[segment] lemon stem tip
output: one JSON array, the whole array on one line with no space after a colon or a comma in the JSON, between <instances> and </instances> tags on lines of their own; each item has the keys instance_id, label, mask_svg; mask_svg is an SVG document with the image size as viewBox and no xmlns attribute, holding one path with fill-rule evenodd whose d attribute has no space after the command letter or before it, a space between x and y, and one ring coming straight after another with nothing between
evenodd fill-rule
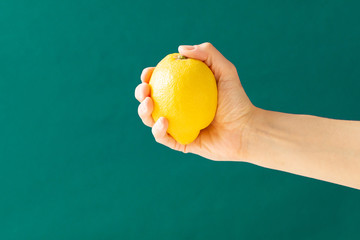
<instances>
[{"instance_id":1,"label":"lemon stem tip","mask_svg":"<svg viewBox=\"0 0 360 240\"><path fill-rule=\"evenodd\" d=\"M177 58L178 59L182 59L180 60L186 59L188 58L180 54L179 54Z\"/></svg>"}]
</instances>

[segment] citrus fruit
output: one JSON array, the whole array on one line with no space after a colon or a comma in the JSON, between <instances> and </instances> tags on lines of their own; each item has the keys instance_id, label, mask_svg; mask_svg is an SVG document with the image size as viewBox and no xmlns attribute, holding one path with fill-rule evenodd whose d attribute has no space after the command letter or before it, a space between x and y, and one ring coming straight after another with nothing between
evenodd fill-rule
<instances>
[{"instance_id":1,"label":"citrus fruit","mask_svg":"<svg viewBox=\"0 0 360 240\"><path fill-rule=\"evenodd\" d=\"M151 95L154 105L152 116L156 122L161 116L167 118L169 123L167 132L177 141L182 144L188 144L196 139L200 131L208 126L213 120L215 116L217 105L217 86L215 78L212 72L206 64L199 60L184 57L178 53L174 53L168 55L158 63L152 75L149 83L151 91Z\"/></svg>"}]
</instances>

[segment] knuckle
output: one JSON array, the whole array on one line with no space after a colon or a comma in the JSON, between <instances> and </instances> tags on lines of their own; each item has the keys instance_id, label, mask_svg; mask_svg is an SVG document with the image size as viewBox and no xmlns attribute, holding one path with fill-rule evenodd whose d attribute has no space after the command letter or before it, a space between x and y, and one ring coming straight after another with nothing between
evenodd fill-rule
<instances>
[{"instance_id":1,"label":"knuckle","mask_svg":"<svg viewBox=\"0 0 360 240\"><path fill-rule=\"evenodd\" d=\"M154 138L157 143L163 144L163 140L158 129L156 125L155 124L152 128L152 133Z\"/></svg>"},{"instance_id":2,"label":"knuckle","mask_svg":"<svg viewBox=\"0 0 360 240\"><path fill-rule=\"evenodd\" d=\"M154 139L157 143L161 143L160 138L156 136L157 135L153 133Z\"/></svg>"},{"instance_id":3,"label":"knuckle","mask_svg":"<svg viewBox=\"0 0 360 240\"><path fill-rule=\"evenodd\" d=\"M143 99L143 90L144 90L142 85L141 84L137 86L135 90L135 97L138 101L142 101Z\"/></svg>"},{"instance_id":4,"label":"knuckle","mask_svg":"<svg viewBox=\"0 0 360 240\"><path fill-rule=\"evenodd\" d=\"M142 117L142 113L140 108L140 104L138 107L138 114L141 119Z\"/></svg>"},{"instance_id":5,"label":"knuckle","mask_svg":"<svg viewBox=\"0 0 360 240\"><path fill-rule=\"evenodd\" d=\"M229 62L229 69L232 71L237 72L236 66L231 62Z\"/></svg>"},{"instance_id":6,"label":"knuckle","mask_svg":"<svg viewBox=\"0 0 360 240\"><path fill-rule=\"evenodd\" d=\"M148 67L147 67L143 69L141 75L144 75L148 69Z\"/></svg>"},{"instance_id":7,"label":"knuckle","mask_svg":"<svg viewBox=\"0 0 360 240\"><path fill-rule=\"evenodd\" d=\"M143 120L144 125L149 126L147 127L151 127L152 126L150 122Z\"/></svg>"},{"instance_id":8,"label":"knuckle","mask_svg":"<svg viewBox=\"0 0 360 240\"><path fill-rule=\"evenodd\" d=\"M143 91L147 84L146 83L142 83L138 85L139 90L142 91Z\"/></svg>"},{"instance_id":9,"label":"knuckle","mask_svg":"<svg viewBox=\"0 0 360 240\"><path fill-rule=\"evenodd\" d=\"M149 125L145 119L142 119L142 121L145 126L149 126Z\"/></svg>"},{"instance_id":10,"label":"knuckle","mask_svg":"<svg viewBox=\"0 0 360 240\"><path fill-rule=\"evenodd\" d=\"M184 145L182 149L182 152L186 154L188 153L188 150L187 145Z\"/></svg>"},{"instance_id":11,"label":"knuckle","mask_svg":"<svg viewBox=\"0 0 360 240\"><path fill-rule=\"evenodd\" d=\"M144 76L148 74L149 74L149 73L152 69L152 67L147 67L143 69L142 75Z\"/></svg>"},{"instance_id":12,"label":"knuckle","mask_svg":"<svg viewBox=\"0 0 360 240\"><path fill-rule=\"evenodd\" d=\"M210 42L206 42L202 44L205 49L209 49L213 47L213 46Z\"/></svg>"},{"instance_id":13,"label":"knuckle","mask_svg":"<svg viewBox=\"0 0 360 240\"><path fill-rule=\"evenodd\" d=\"M151 130L153 137L154 135L154 137L156 141L157 137L155 126L153 126Z\"/></svg>"},{"instance_id":14,"label":"knuckle","mask_svg":"<svg viewBox=\"0 0 360 240\"><path fill-rule=\"evenodd\" d=\"M150 98L152 97L146 97L144 100L145 104L146 102L147 110L151 113L152 113L154 105L152 104L154 104L152 99Z\"/></svg>"},{"instance_id":15,"label":"knuckle","mask_svg":"<svg viewBox=\"0 0 360 240\"><path fill-rule=\"evenodd\" d=\"M182 145L177 142L176 141L173 145L173 149L179 151L181 151L182 153L183 149Z\"/></svg>"},{"instance_id":16,"label":"knuckle","mask_svg":"<svg viewBox=\"0 0 360 240\"><path fill-rule=\"evenodd\" d=\"M138 99L138 93L139 89L138 91L140 85L138 85L135 89L134 94L136 99Z\"/></svg>"},{"instance_id":17,"label":"knuckle","mask_svg":"<svg viewBox=\"0 0 360 240\"><path fill-rule=\"evenodd\" d=\"M144 103L140 103L138 107L138 115L141 117L145 116L144 115Z\"/></svg>"}]
</instances>

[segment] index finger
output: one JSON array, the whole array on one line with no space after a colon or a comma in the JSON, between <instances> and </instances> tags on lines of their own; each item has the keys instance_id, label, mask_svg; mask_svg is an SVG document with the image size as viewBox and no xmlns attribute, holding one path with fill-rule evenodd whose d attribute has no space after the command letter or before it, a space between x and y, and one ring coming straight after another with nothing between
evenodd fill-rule
<instances>
[{"instance_id":1,"label":"index finger","mask_svg":"<svg viewBox=\"0 0 360 240\"><path fill-rule=\"evenodd\" d=\"M155 68L156 67L148 67L144 69L143 70L141 74L141 78L140 76L142 82L147 83L149 83L151 76Z\"/></svg>"}]
</instances>

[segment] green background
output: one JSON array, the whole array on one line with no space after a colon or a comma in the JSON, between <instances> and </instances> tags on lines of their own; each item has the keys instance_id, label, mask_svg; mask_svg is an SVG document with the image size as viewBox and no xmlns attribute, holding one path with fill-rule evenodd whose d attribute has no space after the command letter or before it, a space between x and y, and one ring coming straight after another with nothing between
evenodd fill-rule
<instances>
[{"instance_id":1,"label":"green background","mask_svg":"<svg viewBox=\"0 0 360 240\"><path fill-rule=\"evenodd\" d=\"M197 44L207 41L211 42L230 60L236 65L244 88L255 105L267 109L286 112L310 114L333 118L359 120L360 82L360 4L356 1L209 1L65 0L59 1L1 0L0 8L0 239L343 239L360 239L360 192L350 188L259 167L247 163L213 162L194 155L178 153L155 143L149 129L143 125L137 115L138 102L134 98L134 89L140 82L140 74L143 68L156 65L166 54L176 52L179 44Z\"/></svg>"}]
</instances>

